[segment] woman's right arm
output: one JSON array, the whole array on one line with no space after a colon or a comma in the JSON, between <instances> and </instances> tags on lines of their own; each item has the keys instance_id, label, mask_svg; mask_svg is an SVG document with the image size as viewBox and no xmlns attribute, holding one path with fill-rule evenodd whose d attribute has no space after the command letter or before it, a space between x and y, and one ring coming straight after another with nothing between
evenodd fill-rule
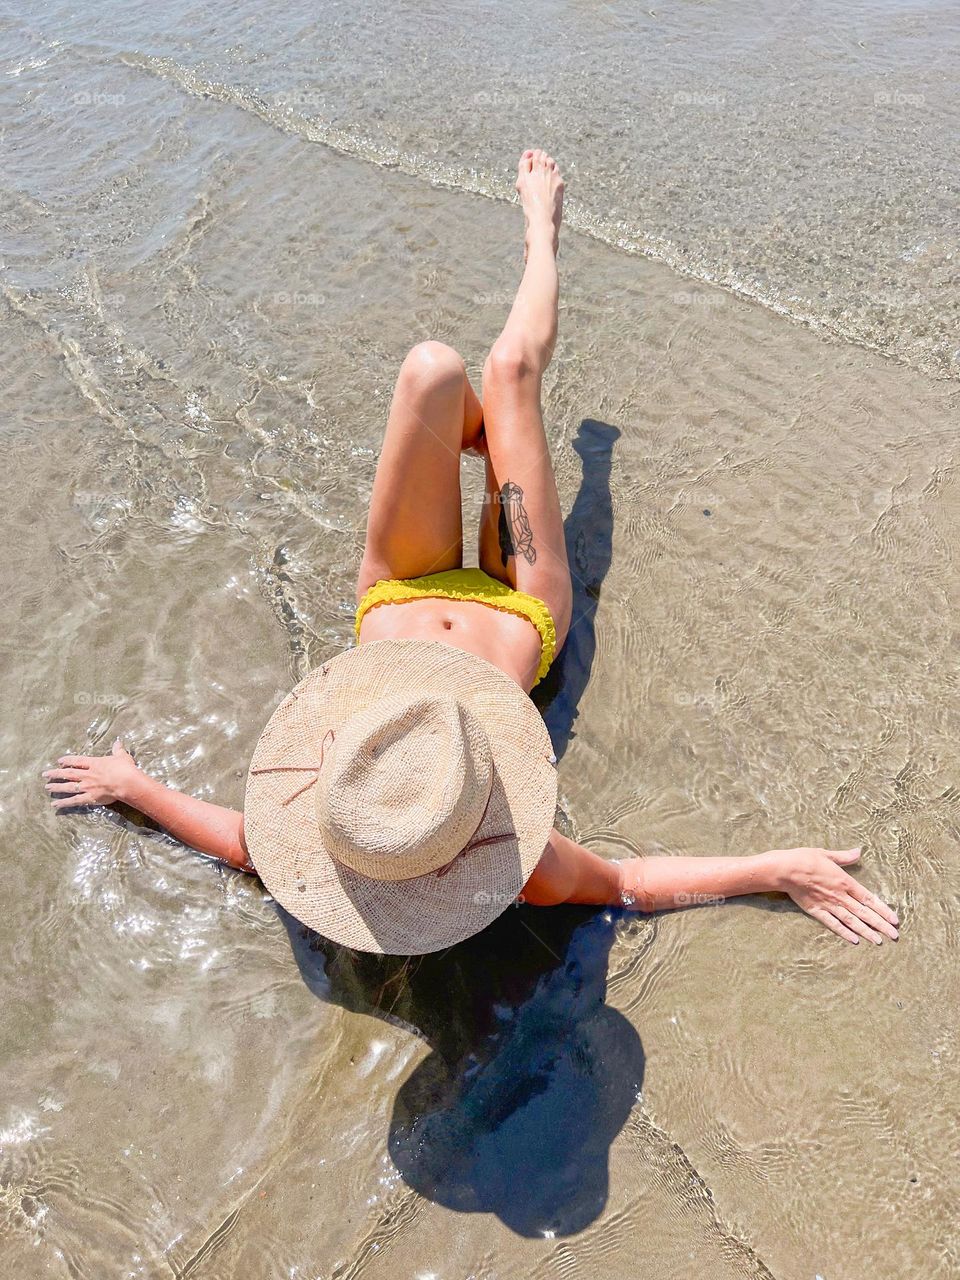
<instances>
[{"instance_id":1,"label":"woman's right arm","mask_svg":"<svg viewBox=\"0 0 960 1280\"><path fill-rule=\"evenodd\" d=\"M43 773L55 809L92 805L108 805L120 801L151 818L176 839L196 850L225 862L237 869L255 873L245 845L242 813L183 794L146 775L117 738L108 756L66 756L59 758L58 767Z\"/></svg>"}]
</instances>

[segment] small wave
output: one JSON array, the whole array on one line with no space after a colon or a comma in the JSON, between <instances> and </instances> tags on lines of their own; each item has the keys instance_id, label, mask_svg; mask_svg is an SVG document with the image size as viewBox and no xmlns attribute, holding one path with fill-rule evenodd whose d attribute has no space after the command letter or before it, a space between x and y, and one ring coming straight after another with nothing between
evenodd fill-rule
<instances>
[{"instance_id":1,"label":"small wave","mask_svg":"<svg viewBox=\"0 0 960 1280\"><path fill-rule=\"evenodd\" d=\"M511 177L493 176L478 169L453 165L387 144L363 130L340 127L316 115L307 115L295 107L296 94L260 92L235 84L205 78L200 73L169 58L128 51L119 56L124 65L152 74L198 98L211 99L244 110L284 133L322 145L344 156L398 172L436 187L511 203L516 200ZM731 271L713 270L707 264L690 262L683 247L667 237L647 232L624 221L607 220L568 199L564 212L565 226L619 251L659 262L681 276L732 295L813 330L916 367L938 378L960 377L939 365L929 366L922 358L914 359L879 342L854 321L825 315L807 300L792 294L786 300Z\"/></svg>"}]
</instances>

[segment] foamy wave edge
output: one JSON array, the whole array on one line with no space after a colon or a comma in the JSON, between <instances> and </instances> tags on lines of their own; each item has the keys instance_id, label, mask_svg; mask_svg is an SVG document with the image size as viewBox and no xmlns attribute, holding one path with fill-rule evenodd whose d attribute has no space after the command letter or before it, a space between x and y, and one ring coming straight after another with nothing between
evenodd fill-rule
<instances>
[{"instance_id":1,"label":"foamy wave edge","mask_svg":"<svg viewBox=\"0 0 960 1280\"><path fill-rule=\"evenodd\" d=\"M128 51L120 56L125 65L152 74L196 97L209 98L251 113L279 131L323 146L343 156L388 170L395 170L429 185L509 203L516 202L512 179L496 178L476 170L462 169L384 144L363 131L342 128L315 116L306 116L282 101L287 95L280 93L265 96L236 85L208 79L171 59ZM730 273L715 272L701 264L693 265L684 260L684 252L667 238L646 233L621 222L609 222L568 200L564 209L564 226L621 252L655 261L682 277L713 287L807 328L870 351L939 380L954 381L958 376L933 367L874 341L858 327L818 313L793 297L788 304Z\"/></svg>"}]
</instances>

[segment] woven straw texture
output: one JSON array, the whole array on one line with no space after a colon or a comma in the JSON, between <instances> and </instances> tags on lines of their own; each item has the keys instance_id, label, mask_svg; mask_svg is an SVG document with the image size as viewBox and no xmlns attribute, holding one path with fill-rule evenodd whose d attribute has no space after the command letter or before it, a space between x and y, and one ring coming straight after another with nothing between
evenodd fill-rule
<instances>
[{"instance_id":1,"label":"woven straw texture","mask_svg":"<svg viewBox=\"0 0 960 1280\"><path fill-rule=\"evenodd\" d=\"M557 782L548 733L533 703L509 677L488 662L443 643L385 639L347 651L309 674L278 707L258 740L248 775L244 808L245 837L253 864L267 888L284 909L326 937L363 951L415 955L444 949L483 929L513 902L542 854L555 817ZM365 875L333 857L320 828L343 804L343 781L337 779L335 744L341 734L349 742L379 718L389 720L401 700L419 698L463 703L465 732L482 762L484 744L476 741L478 728L492 759L492 773L471 781L471 804L477 805L476 786L490 796L469 848L451 847L440 870L389 881ZM459 765L445 745L456 740L455 731L441 726L432 764L423 750L408 780L410 804L428 804L430 795L443 795L451 770L459 777ZM384 828L380 860L368 835L361 854L382 871L398 853L396 831ZM417 856L436 866L439 860L436 843L428 839ZM446 839L458 829L455 816L440 825ZM398 870L407 877L417 867L399 856ZM315 766L325 759L317 774L295 766Z\"/></svg>"}]
</instances>

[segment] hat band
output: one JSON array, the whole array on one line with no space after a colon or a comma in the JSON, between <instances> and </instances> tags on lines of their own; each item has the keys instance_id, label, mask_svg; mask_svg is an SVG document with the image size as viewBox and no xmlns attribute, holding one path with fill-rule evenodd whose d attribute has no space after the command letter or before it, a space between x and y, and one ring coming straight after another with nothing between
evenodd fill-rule
<instances>
[{"instance_id":1,"label":"hat band","mask_svg":"<svg viewBox=\"0 0 960 1280\"><path fill-rule=\"evenodd\" d=\"M513 829L500 834L495 834L480 838L475 837L470 841L445 864L439 868L433 873L436 877L441 878L451 871L456 862L475 849L501 842L517 835ZM486 818L492 796L492 791L476 829L480 830Z\"/></svg>"},{"instance_id":2,"label":"hat band","mask_svg":"<svg viewBox=\"0 0 960 1280\"><path fill-rule=\"evenodd\" d=\"M316 783L324 762L324 755L328 740L332 744L335 740L335 732L328 728L321 743L320 758L318 764L290 765L283 765L255 768L250 770L251 774L259 775L276 772L297 772L312 771L315 776L281 802L283 806L286 806Z\"/></svg>"}]
</instances>

